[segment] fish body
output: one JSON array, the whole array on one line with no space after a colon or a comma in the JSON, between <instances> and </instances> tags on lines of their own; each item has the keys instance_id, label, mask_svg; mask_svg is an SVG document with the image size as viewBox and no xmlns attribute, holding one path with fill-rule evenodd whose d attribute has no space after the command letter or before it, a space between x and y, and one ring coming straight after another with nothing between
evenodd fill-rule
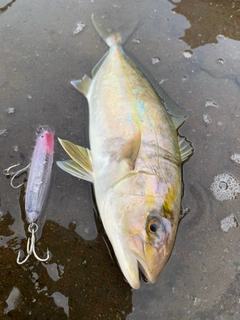
<instances>
[{"instance_id":1,"label":"fish body","mask_svg":"<svg viewBox=\"0 0 240 320\"><path fill-rule=\"evenodd\" d=\"M162 166L167 168L181 162L176 131L173 122L169 116L159 97L149 82L125 54L119 45L114 45L110 48L109 53L95 77L92 80L90 90L87 96L89 102L90 116L90 142L93 161L96 196L100 198L98 201L101 209L101 201L113 183L120 179L126 174L132 171L144 170L154 174L161 169L163 172L167 172ZM164 159L170 158L171 164Z\"/></svg>"},{"instance_id":2,"label":"fish body","mask_svg":"<svg viewBox=\"0 0 240 320\"><path fill-rule=\"evenodd\" d=\"M116 32L109 34L94 20L92 21L99 33L110 47L108 52L100 61L92 72L92 79L86 76L82 80L72 81L73 85L87 97L89 105L89 123L91 151L73 144L65 140L59 141L72 159L57 163L61 168L75 176L91 181L94 185L96 200L103 224L113 248L123 274L131 286L136 289L140 288L139 269L150 282L154 283L167 261L172 250L178 225L181 201L181 164L192 154L192 147L184 138L180 139L177 134L177 129L184 121L186 117L183 111L177 105L171 105L168 109L151 83L129 57L125 54L121 45L124 40L121 34Z\"/></svg>"},{"instance_id":3,"label":"fish body","mask_svg":"<svg viewBox=\"0 0 240 320\"><path fill-rule=\"evenodd\" d=\"M25 198L25 208L27 220L30 223L35 222L38 218L41 212L46 199L49 188L51 177L52 166L53 162L54 148L54 130L46 126L41 126L37 133L37 138L32 157L31 162L26 191Z\"/></svg>"}]
</instances>

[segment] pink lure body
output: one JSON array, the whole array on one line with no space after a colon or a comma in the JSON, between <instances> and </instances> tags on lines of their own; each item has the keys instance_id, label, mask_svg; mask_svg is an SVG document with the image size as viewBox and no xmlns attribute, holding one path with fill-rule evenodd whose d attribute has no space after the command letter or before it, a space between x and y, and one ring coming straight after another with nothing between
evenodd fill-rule
<instances>
[{"instance_id":1,"label":"pink lure body","mask_svg":"<svg viewBox=\"0 0 240 320\"><path fill-rule=\"evenodd\" d=\"M28 180L25 197L25 209L28 223L31 223L36 221L41 213L44 204L46 199L50 183L53 160L54 150L54 130L46 126L41 126L37 134L37 138L35 146L32 157Z\"/></svg>"}]
</instances>

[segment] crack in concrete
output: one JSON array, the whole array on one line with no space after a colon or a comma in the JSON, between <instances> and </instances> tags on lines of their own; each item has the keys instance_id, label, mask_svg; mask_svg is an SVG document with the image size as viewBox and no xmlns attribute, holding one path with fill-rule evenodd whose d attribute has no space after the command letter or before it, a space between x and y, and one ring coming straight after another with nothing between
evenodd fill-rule
<instances>
[{"instance_id":1,"label":"crack in concrete","mask_svg":"<svg viewBox=\"0 0 240 320\"><path fill-rule=\"evenodd\" d=\"M12 6L12 4L17 0L12 0L12 1L6 4L5 6L1 7L0 8L0 13L4 12L5 11L10 7Z\"/></svg>"}]
</instances>

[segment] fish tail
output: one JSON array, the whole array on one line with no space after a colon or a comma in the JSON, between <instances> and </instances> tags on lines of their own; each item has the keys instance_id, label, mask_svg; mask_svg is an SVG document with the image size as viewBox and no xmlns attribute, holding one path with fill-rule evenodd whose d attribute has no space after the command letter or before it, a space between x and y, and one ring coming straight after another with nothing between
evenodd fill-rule
<instances>
[{"instance_id":1,"label":"fish tail","mask_svg":"<svg viewBox=\"0 0 240 320\"><path fill-rule=\"evenodd\" d=\"M100 36L106 43L109 47L113 46L114 45L121 45L126 42L128 38L129 38L136 28L139 22L139 19L133 19L128 23L125 24L116 31L117 30L111 29L110 29L102 24L102 22L100 19L96 18L94 14L92 14L92 22L95 28Z\"/></svg>"}]
</instances>

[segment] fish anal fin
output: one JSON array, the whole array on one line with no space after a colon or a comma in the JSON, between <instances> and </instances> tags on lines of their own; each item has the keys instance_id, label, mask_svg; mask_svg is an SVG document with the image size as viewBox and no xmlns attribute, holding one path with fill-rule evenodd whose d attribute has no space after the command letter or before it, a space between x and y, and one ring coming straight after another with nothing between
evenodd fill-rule
<instances>
[{"instance_id":1,"label":"fish anal fin","mask_svg":"<svg viewBox=\"0 0 240 320\"><path fill-rule=\"evenodd\" d=\"M65 140L58 138L59 141L62 146L69 156L81 167L91 175L92 175L93 171L92 166L92 160L91 151L88 149L74 144L66 140Z\"/></svg>"},{"instance_id":2,"label":"fish anal fin","mask_svg":"<svg viewBox=\"0 0 240 320\"><path fill-rule=\"evenodd\" d=\"M72 175L80 179L82 179L93 183L93 179L92 175L87 172L86 170L73 160L67 160L63 161L58 161L56 162L59 167L63 170Z\"/></svg>"},{"instance_id":3,"label":"fish anal fin","mask_svg":"<svg viewBox=\"0 0 240 320\"><path fill-rule=\"evenodd\" d=\"M71 83L75 88L87 97L91 84L91 78L86 75L84 75L84 77L82 79L78 80L72 80Z\"/></svg>"},{"instance_id":4,"label":"fish anal fin","mask_svg":"<svg viewBox=\"0 0 240 320\"><path fill-rule=\"evenodd\" d=\"M119 161L125 160L128 164L131 170L134 169L136 160L139 152L141 141L141 131L139 130L137 130L133 137L126 143L121 147L120 157Z\"/></svg>"},{"instance_id":5,"label":"fish anal fin","mask_svg":"<svg viewBox=\"0 0 240 320\"><path fill-rule=\"evenodd\" d=\"M189 159L193 153L193 147L189 141L184 137L182 137L178 136L179 152L180 150L181 161L183 162Z\"/></svg>"}]
</instances>

